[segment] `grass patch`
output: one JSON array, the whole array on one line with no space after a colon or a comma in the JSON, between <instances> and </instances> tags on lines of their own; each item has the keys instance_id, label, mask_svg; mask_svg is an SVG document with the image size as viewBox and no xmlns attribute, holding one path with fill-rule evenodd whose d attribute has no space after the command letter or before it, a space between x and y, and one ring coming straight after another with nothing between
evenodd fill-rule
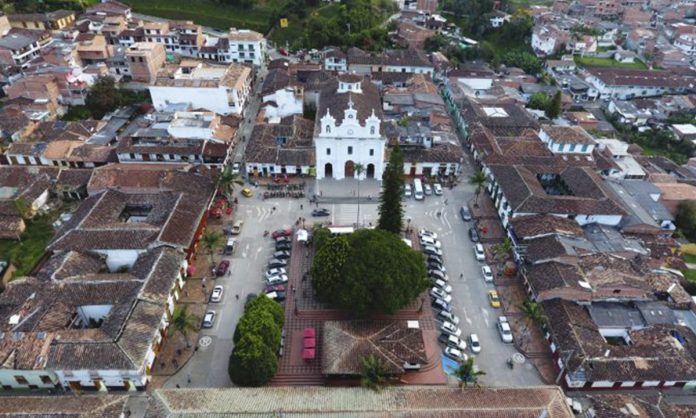
<instances>
[{"instance_id":1,"label":"grass patch","mask_svg":"<svg viewBox=\"0 0 696 418\"><path fill-rule=\"evenodd\" d=\"M696 270L692 269L688 270L686 270L682 272L684 275L687 281L688 281L691 283L696 284Z\"/></svg>"},{"instance_id":2,"label":"grass patch","mask_svg":"<svg viewBox=\"0 0 696 418\"><path fill-rule=\"evenodd\" d=\"M288 16L288 28L282 28L274 21L275 26L269 39L281 47L292 46L293 42L301 38L304 34L305 19L300 19L295 16ZM340 8L340 4L330 4L321 6L315 10L308 13L308 18L314 16L329 19L335 16L339 13Z\"/></svg>"},{"instance_id":3,"label":"grass patch","mask_svg":"<svg viewBox=\"0 0 696 418\"><path fill-rule=\"evenodd\" d=\"M683 259L684 257L685 262L692 264L696 264L696 255L692 254L683 254Z\"/></svg>"},{"instance_id":4,"label":"grass patch","mask_svg":"<svg viewBox=\"0 0 696 418\"><path fill-rule=\"evenodd\" d=\"M637 61L633 63L620 63L616 61L612 58L605 58L585 56L583 57L579 56L575 56L574 59L576 64L581 66L588 67L607 67L627 69L637 69L644 70L648 68L643 62Z\"/></svg>"},{"instance_id":5,"label":"grass patch","mask_svg":"<svg viewBox=\"0 0 696 418\"><path fill-rule=\"evenodd\" d=\"M124 2L132 6L134 12L149 15L178 20L192 20L198 24L223 30L227 30L231 27L252 29L263 33L267 32L271 25L270 18L273 12L282 8L284 0L273 0L257 1L251 9L245 9L208 0L127 0Z\"/></svg>"},{"instance_id":6,"label":"grass patch","mask_svg":"<svg viewBox=\"0 0 696 418\"><path fill-rule=\"evenodd\" d=\"M38 216L33 219L26 221L26 229L19 241L15 240L0 240L0 253L3 259L7 259L18 269L13 273L13 278L27 275L33 268L37 262L44 254L46 246L54 234L52 224L59 215L58 211L41 216Z\"/></svg>"}]
</instances>

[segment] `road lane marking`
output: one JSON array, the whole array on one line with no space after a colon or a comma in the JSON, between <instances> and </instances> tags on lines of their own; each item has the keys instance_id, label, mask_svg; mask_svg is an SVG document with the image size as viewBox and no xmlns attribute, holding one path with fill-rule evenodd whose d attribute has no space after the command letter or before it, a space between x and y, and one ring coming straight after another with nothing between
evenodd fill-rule
<instances>
[{"instance_id":1,"label":"road lane marking","mask_svg":"<svg viewBox=\"0 0 696 418\"><path fill-rule=\"evenodd\" d=\"M490 323L489 320L489 314L488 310L484 307L481 307L481 311L482 311L484 317L484 321L487 327L488 327Z\"/></svg>"}]
</instances>

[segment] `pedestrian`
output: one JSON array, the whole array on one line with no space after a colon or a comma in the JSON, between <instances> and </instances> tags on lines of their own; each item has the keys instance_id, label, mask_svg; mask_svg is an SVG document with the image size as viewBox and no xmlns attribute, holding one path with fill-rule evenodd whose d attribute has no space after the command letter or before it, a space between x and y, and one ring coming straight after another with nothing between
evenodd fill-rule
<instances>
[{"instance_id":1,"label":"pedestrian","mask_svg":"<svg viewBox=\"0 0 696 418\"><path fill-rule=\"evenodd\" d=\"M300 207L301 210L303 210L303 204L301 204Z\"/></svg>"},{"instance_id":2,"label":"pedestrian","mask_svg":"<svg viewBox=\"0 0 696 418\"><path fill-rule=\"evenodd\" d=\"M460 280L464 279L463 278L463 273L460 273Z\"/></svg>"},{"instance_id":3,"label":"pedestrian","mask_svg":"<svg viewBox=\"0 0 696 418\"><path fill-rule=\"evenodd\" d=\"M236 294L235 296L236 300L239 300L239 294Z\"/></svg>"},{"instance_id":4,"label":"pedestrian","mask_svg":"<svg viewBox=\"0 0 696 418\"><path fill-rule=\"evenodd\" d=\"M315 202L317 209L319 205L318 201L315 201Z\"/></svg>"},{"instance_id":5,"label":"pedestrian","mask_svg":"<svg viewBox=\"0 0 696 418\"><path fill-rule=\"evenodd\" d=\"M293 284L292 289L293 294L296 293L296 288Z\"/></svg>"},{"instance_id":6,"label":"pedestrian","mask_svg":"<svg viewBox=\"0 0 696 418\"><path fill-rule=\"evenodd\" d=\"M445 205L449 204L448 203L448 199L445 199L444 202Z\"/></svg>"},{"instance_id":7,"label":"pedestrian","mask_svg":"<svg viewBox=\"0 0 696 418\"><path fill-rule=\"evenodd\" d=\"M176 384L176 388L178 389L182 388L180 386L180 384Z\"/></svg>"},{"instance_id":8,"label":"pedestrian","mask_svg":"<svg viewBox=\"0 0 696 418\"><path fill-rule=\"evenodd\" d=\"M191 376L189 373L187 376L187 380L188 384L191 384Z\"/></svg>"}]
</instances>

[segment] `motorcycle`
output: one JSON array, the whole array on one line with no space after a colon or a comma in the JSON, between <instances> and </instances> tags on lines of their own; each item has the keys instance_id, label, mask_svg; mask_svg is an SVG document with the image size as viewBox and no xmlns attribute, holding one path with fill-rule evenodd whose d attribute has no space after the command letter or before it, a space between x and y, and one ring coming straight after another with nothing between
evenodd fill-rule
<instances>
[{"instance_id":1,"label":"motorcycle","mask_svg":"<svg viewBox=\"0 0 696 418\"><path fill-rule=\"evenodd\" d=\"M267 237L269 235L269 231L267 230L265 230L263 234L264 237Z\"/></svg>"}]
</instances>

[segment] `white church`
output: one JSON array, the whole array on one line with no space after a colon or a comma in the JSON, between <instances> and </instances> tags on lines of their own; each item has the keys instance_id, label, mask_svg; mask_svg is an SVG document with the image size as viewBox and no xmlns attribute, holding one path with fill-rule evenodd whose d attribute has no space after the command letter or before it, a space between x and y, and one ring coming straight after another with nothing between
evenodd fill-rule
<instances>
[{"instance_id":1,"label":"white church","mask_svg":"<svg viewBox=\"0 0 696 418\"><path fill-rule=\"evenodd\" d=\"M318 101L314 135L316 162L316 179L334 178L332 179L357 178L356 164L360 164L363 168L360 179L370 178L381 179L385 165L385 151L386 139L381 132L382 111L379 93L376 86L359 76L350 74L345 74L339 76L320 92Z\"/></svg>"}]
</instances>

